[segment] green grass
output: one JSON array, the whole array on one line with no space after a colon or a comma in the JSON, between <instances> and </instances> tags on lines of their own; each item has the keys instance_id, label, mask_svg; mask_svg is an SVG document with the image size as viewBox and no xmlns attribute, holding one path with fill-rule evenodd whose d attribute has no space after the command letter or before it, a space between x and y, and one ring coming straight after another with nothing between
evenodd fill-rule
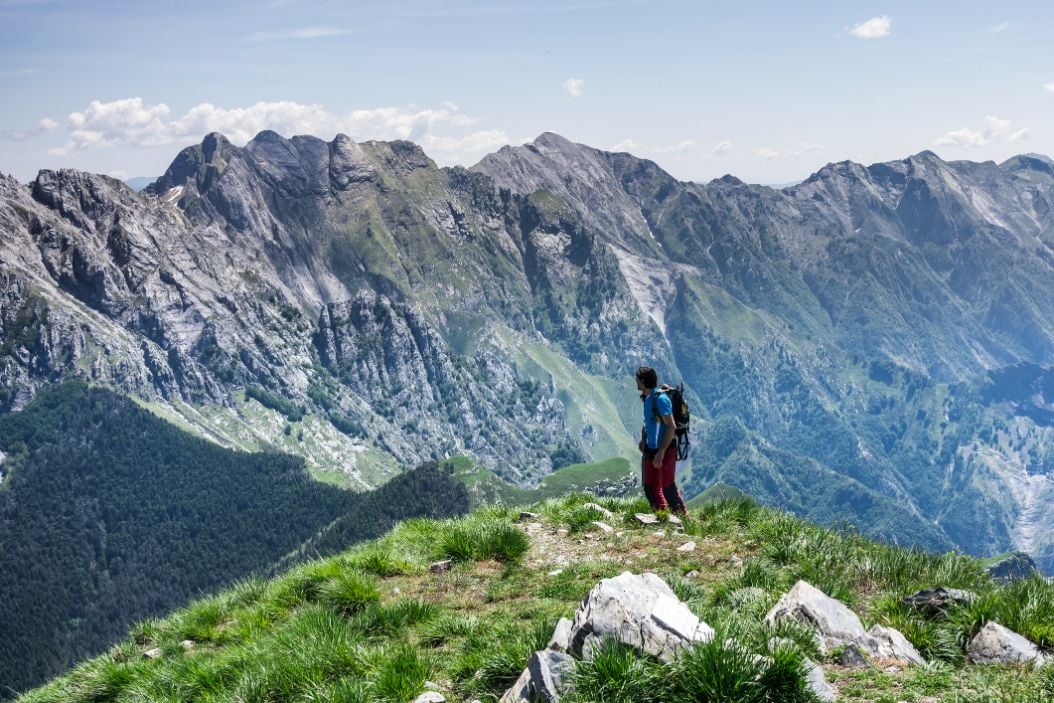
<instances>
[{"instance_id":1,"label":"green grass","mask_svg":"<svg viewBox=\"0 0 1054 703\"><path fill-rule=\"evenodd\" d=\"M469 457L456 457L446 461L452 464L458 477L467 487L475 505L498 504L506 506L523 506L585 490L598 484L612 484L621 481L635 472L628 460L621 457L613 457L599 462L568 465L556 470L544 478L536 488L528 489L508 484L491 471L479 468Z\"/></svg>"},{"instance_id":2,"label":"green grass","mask_svg":"<svg viewBox=\"0 0 1054 703\"><path fill-rule=\"evenodd\" d=\"M529 550L531 538L515 522L520 510L486 506L459 520L406 520L382 538L326 560L300 565L274 580L249 579L164 618L143 622L105 654L21 698L23 702L154 701L410 701L424 690L425 681L437 682L450 702L495 701L520 674L532 652L545 646L559 617L571 617L582 598L598 580L628 570L658 572L692 611L718 631L713 642L690 649L669 665L615 644L606 645L591 662L578 662L568 703L650 701L809 701L801 683L803 656L822 661L812 630L793 621L766 627L763 617L783 592L803 576L852 604L866 625L885 622L901 629L933 662L927 666L859 671L827 668L844 701L904 701L1040 703L1054 694L1054 668L966 666L963 654L969 635L992 618L1050 647L1054 620L1054 586L1039 579L1002 586L987 579L980 561L956 554L936 555L879 545L851 531L824 529L740 498L709 503L691 512L681 537L668 525L661 529L636 527L632 515L647 508L643 501L576 494L533 504L547 536L574 553L559 570ZM904 595L935 584L974 590L980 599L940 620L926 620L899 603ZM591 501L612 512L616 533L590 532L587 523L597 516ZM457 558L453 570L433 575L427 566L440 558ZM678 552L673 546L689 538L701 545L695 552ZM793 646L769 647L772 637L789 639ZM158 647L160 659L145 659L142 653Z\"/></svg>"}]
</instances>

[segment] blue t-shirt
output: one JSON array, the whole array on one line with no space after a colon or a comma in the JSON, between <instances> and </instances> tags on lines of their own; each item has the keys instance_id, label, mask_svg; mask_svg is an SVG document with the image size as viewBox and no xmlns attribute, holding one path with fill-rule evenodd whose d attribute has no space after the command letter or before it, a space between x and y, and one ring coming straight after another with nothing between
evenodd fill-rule
<instances>
[{"instance_id":1,"label":"blue t-shirt","mask_svg":"<svg viewBox=\"0 0 1054 703\"><path fill-rule=\"evenodd\" d=\"M665 426L656 415L655 410L656 408L659 416L672 415L672 402L667 394L656 390L643 401L643 411L647 443L649 448L658 450L663 436Z\"/></svg>"}]
</instances>

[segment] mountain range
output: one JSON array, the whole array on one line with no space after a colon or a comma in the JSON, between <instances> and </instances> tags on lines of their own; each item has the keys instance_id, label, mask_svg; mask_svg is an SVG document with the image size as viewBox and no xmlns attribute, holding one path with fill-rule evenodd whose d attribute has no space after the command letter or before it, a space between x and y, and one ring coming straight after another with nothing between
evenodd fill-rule
<instances>
[{"instance_id":1,"label":"mountain range","mask_svg":"<svg viewBox=\"0 0 1054 703\"><path fill-rule=\"evenodd\" d=\"M75 376L131 396L158 414L224 447L299 453L315 476L365 490L422 461L464 453L507 482L527 487L563 465L634 454L640 409L631 377L638 364L656 366L664 380L685 382L693 410L693 459L681 479L690 496L719 481L827 524L848 522L869 535L906 545L989 554L1015 547L1030 552L1047 572L1054 569L1054 371L1054 160L1023 154L1001 164L943 160L931 152L873 165L831 163L799 184L777 190L725 176L705 184L678 181L649 160L590 148L549 133L487 156L472 168L441 168L410 142L362 142L262 132L242 148L216 133L180 153L165 173L139 194L116 179L70 170L42 171L29 186L0 175L0 410L16 412L49 384Z\"/></svg>"}]
</instances>

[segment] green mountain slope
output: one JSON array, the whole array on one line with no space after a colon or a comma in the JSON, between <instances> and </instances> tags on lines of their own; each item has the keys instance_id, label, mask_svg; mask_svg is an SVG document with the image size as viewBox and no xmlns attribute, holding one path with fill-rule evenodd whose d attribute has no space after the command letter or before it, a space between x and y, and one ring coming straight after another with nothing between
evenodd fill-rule
<instances>
[{"instance_id":1,"label":"green mountain slope","mask_svg":"<svg viewBox=\"0 0 1054 703\"><path fill-rule=\"evenodd\" d=\"M357 541L384 533L395 521L416 515L447 516L467 510L467 493L434 466L403 474L375 492L358 494L313 481L299 458L280 454L250 454L224 449L180 430L119 395L76 382L45 388L25 410L0 418L0 450L4 455L0 498L0 686L21 691L104 649L135 620L167 611L204 592L209 592L253 573L266 573L279 561L334 553Z\"/></svg>"},{"instance_id":2,"label":"green mountain slope","mask_svg":"<svg viewBox=\"0 0 1054 703\"><path fill-rule=\"evenodd\" d=\"M576 495L526 506L540 515L533 523L517 523L518 509L485 507L459 520L409 520L379 539L330 558L302 565L270 581L252 579L161 619L143 622L109 652L19 699L23 703L86 703L90 701L199 701L257 703L280 701L411 701L432 684L452 703L496 699L515 681L533 651L545 647L559 617L570 617L596 580L626 571L658 573L697 616L717 629L717 637L672 667L618 649L589 663L579 662L568 703L623 701L781 700L808 701L790 664L781 678L754 679L756 669L727 654L725 637L734 637L749 655L766 652L770 637L783 636L821 663L843 702L912 701L975 703L995 700L1040 703L1054 694L1054 667L976 666L964 662L964 645L987 621L996 620L1047 648L1054 646L1054 586L1038 578L1001 587L987 578L979 561L956 554L933 555L877 544L855 533L824 529L742 499L713 502L694 511L680 533L670 525L640 527L631 516L646 507L640 500L599 499L611 517L583 505L593 496ZM919 667L884 659L863 670L839 666L837 650L822 658L814 634L806 625L767 627L761 619L796 580L804 579L853 608L868 626L874 623L900 628L930 663ZM935 584L970 589L980 596L971 606L954 606L943 620L933 620L901 604L901 597ZM454 560L453 569L436 574L428 564L442 558ZM615 526L613 533L595 529L590 522L603 519Z\"/></svg>"}]
</instances>

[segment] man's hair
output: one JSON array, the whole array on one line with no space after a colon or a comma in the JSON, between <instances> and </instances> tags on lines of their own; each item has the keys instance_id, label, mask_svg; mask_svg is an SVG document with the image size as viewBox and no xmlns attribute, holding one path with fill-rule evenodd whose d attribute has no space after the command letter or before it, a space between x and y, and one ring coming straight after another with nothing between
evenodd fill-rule
<instances>
[{"instance_id":1,"label":"man's hair","mask_svg":"<svg viewBox=\"0 0 1054 703\"><path fill-rule=\"evenodd\" d=\"M654 368L642 366L637 369L636 374L636 378L642 382L646 388L655 388L658 384L657 373Z\"/></svg>"}]
</instances>

